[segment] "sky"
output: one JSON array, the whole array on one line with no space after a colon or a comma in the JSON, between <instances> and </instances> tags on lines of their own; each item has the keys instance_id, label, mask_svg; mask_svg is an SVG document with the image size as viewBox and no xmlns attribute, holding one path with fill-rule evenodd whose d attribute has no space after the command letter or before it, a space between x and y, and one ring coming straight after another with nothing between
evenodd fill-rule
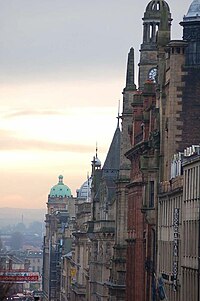
<instances>
[{"instance_id":1,"label":"sky","mask_svg":"<svg viewBox=\"0 0 200 301\"><path fill-rule=\"evenodd\" d=\"M86 179L87 173L91 173L91 160L95 154L96 142L98 146L98 156L103 164L117 124L118 102L122 100L122 91L125 85L127 55L131 47L135 47L135 60L136 68L139 61L139 48L142 41L142 18L148 1L144 0L8 0L0 0L0 156L0 207L27 208L45 208L50 188L57 183L59 174L64 175L64 183L70 187L72 194L76 197L76 191ZM172 0L168 1L171 9L173 21L172 26L172 39L182 39L182 29L179 23L188 10L191 0L178 1Z\"/></svg>"}]
</instances>

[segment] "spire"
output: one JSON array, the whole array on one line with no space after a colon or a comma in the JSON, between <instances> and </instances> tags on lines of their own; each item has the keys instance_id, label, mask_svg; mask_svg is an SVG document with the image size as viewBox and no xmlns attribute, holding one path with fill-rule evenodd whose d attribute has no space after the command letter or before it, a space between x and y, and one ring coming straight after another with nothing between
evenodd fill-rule
<instances>
[{"instance_id":1,"label":"spire","mask_svg":"<svg viewBox=\"0 0 200 301\"><path fill-rule=\"evenodd\" d=\"M116 174L118 174L120 162L120 146L121 136L121 132L119 128L118 127L115 131L113 138L108 151L103 167L103 173L104 177L116 177Z\"/></svg>"},{"instance_id":2,"label":"spire","mask_svg":"<svg viewBox=\"0 0 200 301\"><path fill-rule=\"evenodd\" d=\"M120 113L120 101L119 99L118 106L118 112L117 121L118 119L117 124L117 130L119 127Z\"/></svg>"},{"instance_id":3,"label":"spire","mask_svg":"<svg viewBox=\"0 0 200 301\"><path fill-rule=\"evenodd\" d=\"M128 56L127 70L126 81L126 85L125 90L136 90L135 80L134 75L134 50L135 49L131 48L129 53Z\"/></svg>"}]
</instances>

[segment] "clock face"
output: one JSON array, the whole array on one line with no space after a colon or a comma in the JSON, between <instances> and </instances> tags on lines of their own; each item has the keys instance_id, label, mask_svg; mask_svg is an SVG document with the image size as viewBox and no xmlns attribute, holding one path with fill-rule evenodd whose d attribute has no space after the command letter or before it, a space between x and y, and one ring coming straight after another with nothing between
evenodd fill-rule
<instances>
[{"instance_id":1,"label":"clock face","mask_svg":"<svg viewBox=\"0 0 200 301\"><path fill-rule=\"evenodd\" d=\"M153 81L156 82L157 70L157 68L154 68L150 69L150 70L148 74L148 78Z\"/></svg>"}]
</instances>

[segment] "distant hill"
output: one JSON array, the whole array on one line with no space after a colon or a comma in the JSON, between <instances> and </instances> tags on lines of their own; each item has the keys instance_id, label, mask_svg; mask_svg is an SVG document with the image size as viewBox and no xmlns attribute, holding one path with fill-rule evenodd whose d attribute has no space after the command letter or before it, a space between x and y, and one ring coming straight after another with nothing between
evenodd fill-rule
<instances>
[{"instance_id":1,"label":"distant hill","mask_svg":"<svg viewBox=\"0 0 200 301\"><path fill-rule=\"evenodd\" d=\"M0 227L6 226L9 225L13 225L23 222L26 226L34 221L44 222L46 211L46 209L32 209L12 208L8 208L4 207L6 208L0 208Z\"/></svg>"}]
</instances>

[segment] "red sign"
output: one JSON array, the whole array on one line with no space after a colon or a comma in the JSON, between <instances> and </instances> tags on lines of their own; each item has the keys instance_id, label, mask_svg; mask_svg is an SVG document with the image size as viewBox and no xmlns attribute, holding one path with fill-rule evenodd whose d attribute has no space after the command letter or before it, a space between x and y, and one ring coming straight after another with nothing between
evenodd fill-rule
<instances>
[{"instance_id":1,"label":"red sign","mask_svg":"<svg viewBox=\"0 0 200 301\"><path fill-rule=\"evenodd\" d=\"M33 273L27 272L29 273L19 272L20 273L14 272L6 272L2 273L1 271L0 276L0 282L38 282L39 280L39 274L37 273Z\"/></svg>"}]
</instances>

